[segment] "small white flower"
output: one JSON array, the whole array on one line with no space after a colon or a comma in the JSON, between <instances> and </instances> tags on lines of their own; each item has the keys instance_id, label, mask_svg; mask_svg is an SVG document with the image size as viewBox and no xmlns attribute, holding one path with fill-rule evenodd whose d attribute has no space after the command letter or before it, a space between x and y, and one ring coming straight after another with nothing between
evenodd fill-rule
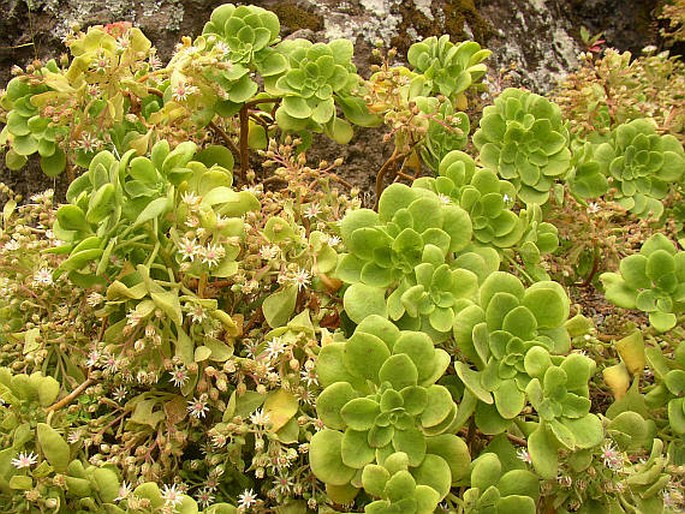
<instances>
[{"instance_id":1,"label":"small white flower","mask_svg":"<svg viewBox=\"0 0 685 514\"><path fill-rule=\"evenodd\" d=\"M211 505L215 498L209 489L204 488L199 491L197 495L197 501L203 508L207 508Z\"/></svg>"},{"instance_id":2,"label":"small white flower","mask_svg":"<svg viewBox=\"0 0 685 514\"><path fill-rule=\"evenodd\" d=\"M53 284L52 272L47 268L42 268L36 272L33 277L33 284L37 286L44 285L48 285L48 286Z\"/></svg>"},{"instance_id":3,"label":"small white flower","mask_svg":"<svg viewBox=\"0 0 685 514\"><path fill-rule=\"evenodd\" d=\"M126 387L124 386L119 386L113 391L112 396L113 399L118 402L122 402L125 398L127 393Z\"/></svg>"},{"instance_id":4,"label":"small white flower","mask_svg":"<svg viewBox=\"0 0 685 514\"><path fill-rule=\"evenodd\" d=\"M86 299L86 303L92 308L96 308L101 305L104 300L105 299L103 295L97 292L91 292Z\"/></svg>"},{"instance_id":5,"label":"small white flower","mask_svg":"<svg viewBox=\"0 0 685 514\"><path fill-rule=\"evenodd\" d=\"M67 437L67 440L68 444L74 444L78 442L81 438L81 432L78 428L74 430L70 431Z\"/></svg>"},{"instance_id":6,"label":"small white flower","mask_svg":"<svg viewBox=\"0 0 685 514\"><path fill-rule=\"evenodd\" d=\"M446 195L441 193L442 194L438 194L438 198L442 204L448 205L452 202L451 201L450 197Z\"/></svg>"},{"instance_id":7,"label":"small white flower","mask_svg":"<svg viewBox=\"0 0 685 514\"><path fill-rule=\"evenodd\" d=\"M334 247L338 245L342 242L340 237L336 235L332 236L330 236L327 241L328 245L332 247Z\"/></svg>"},{"instance_id":8,"label":"small white flower","mask_svg":"<svg viewBox=\"0 0 685 514\"><path fill-rule=\"evenodd\" d=\"M20 246L19 242L14 239L10 239L4 246L3 249L7 251L14 251L19 250Z\"/></svg>"},{"instance_id":9,"label":"small white flower","mask_svg":"<svg viewBox=\"0 0 685 514\"><path fill-rule=\"evenodd\" d=\"M102 365L105 371L111 373L116 373L118 370L118 362L115 357L109 354L104 354L102 357Z\"/></svg>"},{"instance_id":10,"label":"small white flower","mask_svg":"<svg viewBox=\"0 0 685 514\"><path fill-rule=\"evenodd\" d=\"M183 498L183 494L176 484L169 486L165 484L162 489L161 493L167 507L174 507L180 504Z\"/></svg>"},{"instance_id":11,"label":"small white flower","mask_svg":"<svg viewBox=\"0 0 685 514\"><path fill-rule=\"evenodd\" d=\"M600 447L602 460L604 465L610 469L614 471L620 471L623 467L623 457L613 444L614 443L606 442Z\"/></svg>"},{"instance_id":12,"label":"small white flower","mask_svg":"<svg viewBox=\"0 0 685 514\"><path fill-rule=\"evenodd\" d=\"M226 56L230 53L230 49L228 45L223 41L219 41L214 45L214 49L218 50L222 55L222 56Z\"/></svg>"},{"instance_id":13,"label":"small white flower","mask_svg":"<svg viewBox=\"0 0 685 514\"><path fill-rule=\"evenodd\" d=\"M190 314L191 320L194 323L200 324L207 319L207 315L205 311L201 305L198 304L193 306L190 310Z\"/></svg>"},{"instance_id":14,"label":"small white flower","mask_svg":"<svg viewBox=\"0 0 685 514\"><path fill-rule=\"evenodd\" d=\"M590 202L592 203L589 203L587 208L587 212L591 214L594 214L598 213L601 209L598 203L594 202Z\"/></svg>"},{"instance_id":15,"label":"small white flower","mask_svg":"<svg viewBox=\"0 0 685 514\"><path fill-rule=\"evenodd\" d=\"M321 214L321 209L318 203L310 203L304 211L304 217L308 219L312 219Z\"/></svg>"},{"instance_id":16,"label":"small white flower","mask_svg":"<svg viewBox=\"0 0 685 514\"><path fill-rule=\"evenodd\" d=\"M305 363L304 368L300 371L301 380L306 383L309 387L318 385L318 376L316 372L314 362L310 360Z\"/></svg>"},{"instance_id":17,"label":"small white flower","mask_svg":"<svg viewBox=\"0 0 685 514\"><path fill-rule=\"evenodd\" d=\"M118 496L113 500L116 501L120 501L125 499L130 495L132 491L131 489L131 485L125 481L120 485L120 486L118 490Z\"/></svg>"},{"instance_id":18,"label":"small white flower","mask_svg":"<svg viewBox=\"0 0 685 514\"><path fill-rule=\"evenodd\" d=\"M516 453L517 458L518 458L527 464L532 464L532 460L530 455L526 448L519 448Z\"/></svg>"},{"instance_id":19,"label":"small white flower","mask_svg":"<svg viewBox=\"0 0 685 514\"><path fill-rule=\"evenodd\" d=\"M257 500L257 496L252 489L245 489L238 497L238 506L243 509L248 509L252 506L256 504Z\"/></svg>"},{"instance_id":20,"label":"small white flower","mask_svg":"<svg viewBox=\"0 0 685 514\"><path fill-rule=\"evenodd\" d=\"M281 495L286 495L290 494L292 489L293 483L292 479L286 475L280 474L273 480L274 489Z\"/></svg>"},{"instance_id":21,"label":"small white flower","mask_svg":"<svg viewBox=\"0 0 685 514\"><path fill-rule=\"evenodd\" d=\"M37 463L37 456L32 452L30 453L20 452L17 457L11 460L12 465L17 469L28 468Z\"/></svg>"},{"instance_id":22,"label":"small white flower","mask_svg":"<svg viewBox=\"0 0 685 514\"><path fill-rule=\"evenodd\" d=\"M102 142L98 138L91 134L87 133L83 133L80 139L76 143L77 148L82 150L87 153L92 153L98 151L102 145Z\"/></svg>"},{"instance_id":23,"label":"small white flower","mask_svg":"<svg viewBox=\"0 0 685 514\"><path fill-rule=\"evenodd\" d=\"M259 409L250 416L250 420L252 424L259 426L265 426L270 423L270 416L263 409Z\"/></svg>"},{"instance_id":24,"label":"small white flower","mask_svg":"<svg viewBox=\"0 0 685 514\"><path fill-rule=\"evenodd\" d=\"M191 207L194 207L198 205L201 199L194 192L190 191L182 193L181 198L183 202L187 205Z\"/></svg>"},{"instance_id":25,"label":"small white flower","mask_svg":"<svg viewBox=\"0 0 685 514\"><path fill-rule=\"evenodd\" d=\"M280 337L275 337L267 343L267 347L265 351L266 355L269 360L273 360L280 356L286 349L287 345L284 343Z\"/></svg>"},{"instance_id":26,"label":"small white flower","mask_svg":"<svg viewBox=\"0 0 685 514\"><path fill-rule=\"evenodd\" d=\"M152 53L154 54L151 54L148 60L149 65L152 70L156 70L161 68L163 64L161 60L156 54L157 53Z\"/></svg>"},{"instance_id":27,"label":"small white flower","mask_svg":"<svg viewBox=\"0 0 685 514\"><path fill-rule=\"evenodd\" d=\"M267 260L271 260L275 258L279 255L280 251L279 247L275 245L270 245L266 246L262 246L259 250L259 254L262 259Z\"/></svg>"},{"instance_id":28,"label":"small white flower","mask_svg":"<svg viewBox=\"0 0 685 514\"><path fill-rule=\"evenodd\" d=\"M310 284L311 280L311 276L307 270L301 268L296 271L289 280L297 285L299 291L306 287Z\"/></svg>"},{"instance_id":29,"label":"small white flower","mask_svg":"<svg viewBox=\"0 0 685 514\"><path fill-rule=\"evenodd\" d=\"M96 58L92 63L91 61L90 67L94 69L94 71L100 74L104 74L107 70L110 65L109 61L107 57L104 52L100 52Z\"/></svg>"},{"instance_id":30,"label":"small white flower","mask_svg":"<svg viewBox=\"0 0 685 514\"><path fill-rule=\"evenodd\" d=\"M194 261L195 257L200 253L201 247L197 243L196 239L190 239L184 236L179 242L179 251L181 255L183 260L187 260Z\"/></svg>"},{"instance_id":31,"label":"small white flower","mask_svg":"<svg viewBox=\"0 0 685 514\"><path fill-rule=\"evenodd\" d=\"M194 398L190 401L188 401L188 405L187 409L190 415L198 419L204 418L209 410L207 403L207 398L205 394L201 394L200 399Z\"/></svg>"},{"instance_id":32,"label":"small white flower","mask_svg":"<svg viewBox=\"0 0 685 514\"><path fill-rule=\"evenodd\" d=\"M101 355L101 353L97 350L91 350L88 355L88 359L87 359L86 364L89 368L90 367L97 365L100 359Z\"/></svg>"},{"instance_id":33,"label":"small white flower","mask_svg":"<svg viewBox=\"0 0 685 514\"><path fill-rule=\"evenodd\" d=\"M185 385L188 381L190 377L187 369L183 366L176 366L170 373L171 376L170 381L172 383L177 387L181 387Z\"/></svg>"},{"instance_id":34,"label":"small white flower","mask_svg":"<svg viewBox=\"0 0 685 514\"><path fill-rule=\"evenodd\" d=\"M225 250L223 246L219 245L213 245L209 244L205 247L202 247L200 253L202 257L202 263L207 265L209 268L216 267L225 255Z\"/></svg>"},{"instance_id":35,"label":"small white flower","mask_svg":"<svg viewBox=\"0 0 685 514\"><path fill-rule=\"evenodd\" d=\"M192 85L188 85L183 81L177 84L174 88L172 94L173 99L178 102L187 100L188 97L196 94L199 90L198 88Z\"/></svg>"}]
</instances>

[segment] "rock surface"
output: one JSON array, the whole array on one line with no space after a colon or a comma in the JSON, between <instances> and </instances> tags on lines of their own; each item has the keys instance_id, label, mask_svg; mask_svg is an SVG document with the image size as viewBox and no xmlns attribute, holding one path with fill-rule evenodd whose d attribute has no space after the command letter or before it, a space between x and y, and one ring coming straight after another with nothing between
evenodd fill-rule
<instances>
[{"instance_id":1,"label":"rock surface","mask_svg":"<svg viewBox=\"0 0 685 514\"><path fill-rule=\"evenodd\" d=\"M472 38L493 51L489 81L494 91L505 85L520 85L536 91L545 91L554 86L559 77L576 65L576 54L583 49L579 37L579 26L586 26L592 33L603 31L609 44L621 49L637 50L654 41L657 34L649 16L656 3L652 0L623 1L619 0L298 0L264 0L252 2L277 12L282 22L283 36L306 36L318 40L345 37L355 40L357 63L362 74L368 69L370 50L379 39L386 47L397 46L401 56L414 41L432 35L449 34L453 40ZM219 0L144 0L140 2L121 0L0 0L0 85L9 81L11 65L24 66L35 58L57 57L65 51L60 39L73 28L124 20L134 22L157 47L162 60L167 60L181 36L199 34L211 11L223 2ZM379 135L366 133L356 138L350 147L340 152L347 158L346 165L356 168L352 175L362 174L356 182L365 189L383 159L383 152L367 146L378 144ZM52 186L52 180L44 179L37 167L29 165L25 171L12 173L0 168L0 178L19 192L33 191Z\"/></svg>"}]
</instances>

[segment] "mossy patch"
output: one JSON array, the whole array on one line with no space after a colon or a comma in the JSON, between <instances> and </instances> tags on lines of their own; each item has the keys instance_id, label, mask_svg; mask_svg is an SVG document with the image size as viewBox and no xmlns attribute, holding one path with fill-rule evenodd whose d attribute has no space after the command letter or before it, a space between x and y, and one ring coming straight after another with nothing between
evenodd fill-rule
<instances>
[{"instance_id":1,"label":"mossy patch","mask_svg":"<svg viewBox=\"0 0 685 514\"><path fill-rule=\"evenodd\" d=\"M303 29L308 29L316 32L322 30L324 26L322 17L303 8L292 2L279 2L270 7L270 8L279 18L283 27L290 33Z\"/></svg>"},{"instance_id":2,"label":"mossy patch","mask_svg":"<svg viewBox=\"0 0 685 514\"><path fill-rule=\"evenodd\" d=\"M399 35L393 39L392 43L402 54L415 42L414 35L423 37L438 36L449 33L451 41L460 41L471 38L464 29L466 23L473 34L475 40L483 45L493 30L489 24L479 13L473 0L445 0L441 2L433 2L431 11L433 15L433 20L416 8L415 2L402 2L399 8L402 18L402 22L399 28Z\"/></svg>"}]
</instances>

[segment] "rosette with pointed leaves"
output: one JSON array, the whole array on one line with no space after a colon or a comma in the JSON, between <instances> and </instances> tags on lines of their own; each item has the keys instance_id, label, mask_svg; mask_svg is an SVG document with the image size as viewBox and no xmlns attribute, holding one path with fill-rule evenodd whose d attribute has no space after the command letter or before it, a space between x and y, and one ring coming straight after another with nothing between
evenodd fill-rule
<instances>
[{"instance_id":1,"label":"rosette with pointed leaves","mask_svg":"<svg viewBox=\"0 0 685 514\"><path fill-rule=\"evenodd\" d=\"M479 301L463 309L457 314L454 325L454 334L458 346L465 356L475 365L477 370L471 369L465 362L455 361L455 370L469 392L479 400L475 409L477 426L486 433L495 434L505 430L526 405L526 389L532 376L525 363L530 353L549 357L550 352L559 353L569 351L570 338L564 326L569 314L570 302L564 290L559 284L549 281L538 282L526 289L518 278L505 272L496 272L488 276L480 287Z\"/></svg>"},{"instance_id":2,"label":"rosette with pointed leaves","mask_svg":"<svg viewBox=\"0 0 685 514\"><path fill-rule=\"evenodd\" d=\"M496 453L484 453L471 463L471 487L464 494L464 512L476 514L487 512L494 514L508 514L513 512L523 514L535 514L537 501L540 495L540 489L539 478L533 473L524 469L513 469L505 471L499 458Z\"/></svg>"},{"instance_id":3,"label":"rosette with pointed leaves","mask_svg":"<svg viewBox=\"0 0 685 514\"><path fill-rule=\"evenodd\" d=\"M367 512L386 512L390 502L411 506L405 512L431 512L440 500L446 496L453 482L464 476L470 458L465 443L450 431L456 415L456 407L448 389L435 383L449 366L450 356L443 350L434 348L431 338L421 332L401 331L387 319L373 315L364 319L347 342L331 343L323 347L318 357L317 370L323 390L316 401L317 413L326 428L313 436L310 447L310 462L313 473L326 484L329 495L335 498L336 492L348 489L363 489L369 494L384 499L372 507Z\"/></svg>"},{"instance_id":4,"label":"rosette with pointed leaves","mask_svg":"<svg viewBox=\"0 0 685 514\"><path fill-rule=\"evenodd\" d=\"M344 39L334 40L327 44L319 43L314 44L307 40L297 39L283 41L277 49L288 58L289 68L271 87L267 83L267 91L283 97L282 103L276 112L276 120L282 130L304 132L308 130L325 131L327 135L339 142L348 142L352 135L352 129L348 122L336 116L336 102L354 123L365 124L365 116L353 116L354 108L349 107L364 105L352 99L352 89L359 84L360 79L352 62L353 50L352 42Z\"/></svg>"},{"instance_id":5,"label":"rosette with pointed leaves","mask_svg":"<svg viewBox=\"0 0 685 514\"><path fill-rule=\"evenodd\" d=\"M428 190L394 183L384 191L380 199L378 213L365 208L351 212L343 219L341 233L349 253L342 256L336 272L343 281L352 284L347 290L344 297L346 311L352 320L359 323L369 314L388 316L406 328L425 331L437 340L445 337L451 329L454 316L464 302L476 293L480 278L499 267L499 259L495 251L490 249L476 249L455 260L455 253L465 250L471 239L471 222L467 212L455 205L442 202L437 195Z\"/></svg>"},{"instance_id":6,"label":"rosette with pointed leaves","mask_svg":"<svg viewBox=\"0 0 685 514\"><path fill-rule=\"evenodd\" d=\"M535 470L544 478L555 478L558 472L558 450L562 448L573 451L592 448L601 444L604 434L601 420L594 414L589 413L591 405L588 383L596 368L595 361L581 354L572 354L565 357L551 357L546 352L535 350L528 353L525 359L525 370L532 379L526 388L526 394L540 418L539 426L530 434L528 441L528 449Z\"/></svg>"},{"instance_id":7,"label":"rosette with pointed leaves","mask_svg":"<svg viewBox=\"0 0 685 514\"><path fill-rule=\"evenodd\" d=\"M450 41L448 35L444 35L439 38L432 36L410 46L407 55L407 60L415 71L420 74L419 80L426 83L429 90L428 95L441 94L447 97L459 108L465 108L465 91L472 87L477 89L480 85L478 83L486 73L487 67L482 62L492 54L490 50L482 49L478 43L471 41L462 42L455 44Z\"/></svg>"},{"instance_id":8,"label":"rosette with pointed leaves","mask_svg":"<svg viewBox=\"0 0 685 514\"><path fill-rule=\"evenodd\" d=\"M658 219L664 211L661 201L669 191L670 185L682 178L685 171L685 152L682 145L673 135L658 135L654 122L646 119L637 119L617 127L611 134L611 141L599 145L594 152L594 158L599 162L602 171L607 178L609 187L615 188L615 198L618 203L633 213L641 217L653 216Z\"/></svg>"},{"instance_id":9,"label":"rosette with pointed leaves","mask_svg":"<svg viewBox=\"0 0 685 514\"><path fill-rule=\"evenodd\" d=\"M480 152L480 159L484 166L496 170L501 177L512 182L517 189L517 196L527 204L543 204L548 201L550 191L556 180L563 179L570 169L571 154L569 148L569 133L562 121L561 112L558 106L541 96L518 89L508 88L499 95L493 105L485 108L480 123L480 127L473 136L473 142Z\"/></svg>"},{"instance_id":10,"label":"rosette with pointed leaves","mask_svg":"<svg viewBox=\"0 0 685 514\"><path fill-rule=\"evenodd\" d=\"M630 309L638 309L649 314L650 323L658 332L665 332L676 326L678 314L685 312L685 252L676 250L672 242L662 234L655 234L644 243L639 253L623 258L620 263L618 273L610 272L603 273L600 277L604 287L607 299L619 307Z\"/></svg>"}]
</instances>

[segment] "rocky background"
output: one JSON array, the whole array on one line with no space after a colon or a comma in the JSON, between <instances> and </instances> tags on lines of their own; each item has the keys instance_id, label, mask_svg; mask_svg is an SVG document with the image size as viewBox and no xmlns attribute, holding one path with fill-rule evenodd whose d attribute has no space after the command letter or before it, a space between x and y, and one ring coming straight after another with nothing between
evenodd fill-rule
<instances>
[{"instance_id":1,"label":"rocky background","mask_svg":"<svg viewBox=\"0 0 685 514\"><path fill-rule=\"evenodd\" d=\"M371 48L380 40L385 47L397 46L400 57L414 41L433 35L449 34L452 40L473 39L494 52L489 61L491 89L496 90L505 85L522 86L538 92L550 90L563 75L577 64L577 54L584 49L579 33L582 25L592 34L602 32L608 45L637 53L646 45L658 43L654 14L659 2L655 0L318 0L264 0L251 2L276 12L281 20L283 37L292 36L324 41L344 36L355 41L357 64L362 75L367 75ZM24 66L36 58L56 57L66 51L60 39L74 28L125 20L138 25L158 49L162 60L167 60L182 35L199 35L210 13L223 0L146 0L135 2L119 0L0 0L0 87L11 78L10 72L12 65ZM369 187L389 148L379 148L382 132L361 130L350 144L343 148L320 149L321 158L333 159L341 155L346 160L341 173L365 189ZM35 165L18 172L8 172L0 163L0 179L21 193L36 192L49 186L64 191L64 181L46 179Z\"/></svg>"}]
</instances>

